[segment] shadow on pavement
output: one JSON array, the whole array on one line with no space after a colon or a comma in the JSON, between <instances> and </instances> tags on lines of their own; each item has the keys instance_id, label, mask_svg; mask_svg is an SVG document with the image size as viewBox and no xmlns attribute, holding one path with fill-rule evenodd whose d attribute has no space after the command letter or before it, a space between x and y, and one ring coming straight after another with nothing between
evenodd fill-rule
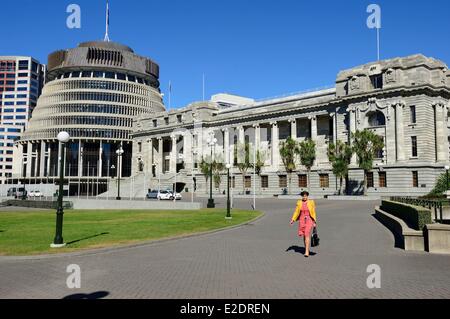
<instances>
[{"instance_id":1,"label":"shadow on pavement","mask_svg":"<svg viewBox=\"0 0 450 319\"><path fill-rule=\"evenodd\" d=\"M294 245L296 246L291 246L285 251L288 252L292 250L297 253L301 254L305 254L305 248L303 247L298 246ZM313 256L317 254L311 251L310 252L310 256Z\"/></svg>"},{"instance_id":2,"label":"shadow on pavement","mask_svg":"<svg viewBox=\"0 0 450 319\"><path fill-rule=\"evenodd\" d=\"M69 245L85 240L97 237L104 235L106 235L110 233L108 232L105 232L91 236L75 240L67 243L67 245Z\"/></svg>"},{"instance_id":3,"label":"shadow on pavement","mask_svg":"<svg viewBox=\"0 0 450 319\"><path fill-rule=\"evenodd\" d=\"M372 217L375 219L388 229L392 234L394 238L395 242L394 247L397 248L404 249L405 244L404 243L404 239L402 235L400 234L395 230L390 227L390 224L385 220L384 220L375 214L372 214Z\"/></svg>"},{"instance_id":4,"label":"shadow on pavement","mask_svg":"<svg viewBox=\"0 0 450 319\"><path fill-rule=\"evenodd\" d=\"M77 294L69 295L63 298L64 299L93 299L91 300L97 299L101 299L109 295L109 292L105 291L100 291L89 294Z\"/></svg>"}]
</instances>

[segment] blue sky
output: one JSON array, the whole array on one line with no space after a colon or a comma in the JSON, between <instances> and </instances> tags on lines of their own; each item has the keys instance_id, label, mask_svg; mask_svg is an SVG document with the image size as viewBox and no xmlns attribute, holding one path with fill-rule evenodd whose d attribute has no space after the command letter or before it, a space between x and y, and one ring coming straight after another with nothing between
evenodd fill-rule
<instances>
[{"instance_id":1,"label":"blue sky","mask_svg":"<svg viewBox=\"0 0 450 319\"><path fill-rule=\"evenodd\" d=\"M172 81L172 107L180 107L202 99L202 73L206 75L206 96L221 92L233 93L258 99L332 85L339 70L348 68L376 60L376 31L366 28L367 6L374 2L382 7L381 59L420 53L440 59L450 65L450 18L450 0L413 1L399 0L348 0L332 1L280 0L276 1L254 0L110 0L111 15L110 40L130 45L138 54L150 57L161 65L161 90L167 94L169 80ZM15 0L2 2L0 25L4 31L0 47L0 55L30 55L45 63L50 52L63 48L71 48L84 41L104 39L105 0L48 0L44 1L26 0ZM81 29L67 29L66 24L66 8L71 2L81 6Z\"/></svg>"}]
</instances>

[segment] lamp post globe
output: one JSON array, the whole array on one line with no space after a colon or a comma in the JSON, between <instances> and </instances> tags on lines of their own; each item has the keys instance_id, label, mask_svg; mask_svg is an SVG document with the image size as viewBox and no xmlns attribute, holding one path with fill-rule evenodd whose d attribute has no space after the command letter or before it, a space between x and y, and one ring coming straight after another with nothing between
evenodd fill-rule
<instances>
[{"instance_id":1,"label":"lamp post globe","mask_svg":"<svg viewBox=\"0 0 450 319\"><path fill-rule=\"evenodd\" d=\"M70 139L70 137L69 133L68 133L64 131L60 132L57 136L57 140L58 138L59 142L63 143L67 143Z\"/></svg>"},{"instance_id":2,"label":"lamp post globe","mask_svg":"<svg viewBox=\"0 0 450 319\"><path fill-rule=\"evenodd\" d=\"M63 239L62 233L63 225L63 213L64 215L63 206L64 179L64 159L65 145L70 139L69 133L62 131L56 136L59 142L60 150L59 158L58 159L60 164L59 175L59 181L58 202L56 216L56 232L54 240L50 247L54 248L59 248L65 246Z\"/></svg>"}]
</instances>

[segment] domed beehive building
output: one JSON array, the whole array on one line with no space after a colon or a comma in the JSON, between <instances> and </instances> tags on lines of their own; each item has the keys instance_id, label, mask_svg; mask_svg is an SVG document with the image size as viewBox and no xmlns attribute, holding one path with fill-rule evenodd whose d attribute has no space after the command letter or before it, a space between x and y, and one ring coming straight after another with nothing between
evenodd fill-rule
<instances>
[{"instance_id":1,"label":"domed beehive building","mask_svg":"<svg viewBox=\"0 0 450 319\"><path fill-rule=\"evenodd\" d=\"M49 178L58 176L58 144L57 136L60 131L67 131L70 135L70 140L63 155L65 160L65 175L69 182L70 195L95 194L105 191L108 180L112 177L118 176L118 158L116 151L121 145L124 150L120 176L127 177L131 175L132 145L130 136L133 120L140 115L164 111L161 93L159 87L159 66L150 59L135 54L131 48L114 42L99 41L82 43L74 49L56 51L49 55L46 83L28 126L18 142L17 159L22 159L17 172L28 183L48 183Z\"/></svg>"}]
</instances>

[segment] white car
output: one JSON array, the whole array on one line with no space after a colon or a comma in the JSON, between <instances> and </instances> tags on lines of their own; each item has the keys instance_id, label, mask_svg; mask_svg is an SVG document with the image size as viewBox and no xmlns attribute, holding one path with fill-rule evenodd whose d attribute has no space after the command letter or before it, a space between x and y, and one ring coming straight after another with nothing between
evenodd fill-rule
<instances>
[{"instance_id":1,"label":"white car","mask_svg":"<svg viewBox=\"0 0 450 319\"><path fill-rule=\"evenodd\" d=\"M32 197L43 197L43 194L39 191L31 191L28 196L31 198Z\"/></svg>"},{"instance_id":2,"label":"white car","mask_svg":"<svg viewBox=\"0 0 450 319\"><path fill-rule=\"evenodd\" d=\"M162 190L158 192L157 199L160 200L174 200L172 192L167 190Z\"/></svg>"},{"instance_id":3,"label":"white car","mask_svg":"<svg viewBox=\"0 0 450 319\"><path fill-rule=\"evenodd\" d=\"M182 195L181 194L177 192L175 195L175 199L177 200L181 200L182 199ZM172 196L172 200L173 198L173 192L171 192Z\"/></svg>"}]
</instances>

